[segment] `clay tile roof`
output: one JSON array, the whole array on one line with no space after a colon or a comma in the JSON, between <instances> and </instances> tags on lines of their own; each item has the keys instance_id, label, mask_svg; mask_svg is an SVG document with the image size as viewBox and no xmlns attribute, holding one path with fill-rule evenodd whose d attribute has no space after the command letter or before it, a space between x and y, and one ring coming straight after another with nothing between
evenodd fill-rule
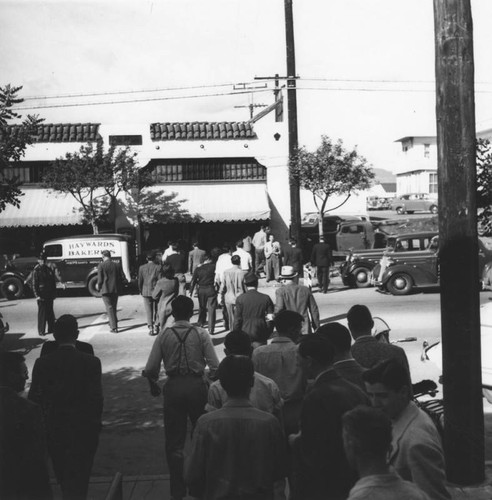
<instances>
[{"instance_id":1,"label":"clay tile roof","mask_svg":"<svg viewBox=\"0 0 492 500\"><path fill-rule=\"evenodd\" d=\"M88 123L77 123L73 124L69 123L53 124L47 124L43 123L38 126L35 142L95 142L99 135L99 128L100 124ZM10 125L7 128L9 134L14 135L18 133L20 129L20 125Z\"/></svg>"},{"instance_id":2,"label":"clay tile roof","mask_svg":"<svg viewBox=\"0 0 492 500\"><path fill-rule=\"evenodd\" d=\"M152 141L178 140L226 140L249 139L256 139L257 137L254 131L252 123L248 122L183 122L181 123L152 123L150 126L150 132Z\"/></svg>"}]
</instances>

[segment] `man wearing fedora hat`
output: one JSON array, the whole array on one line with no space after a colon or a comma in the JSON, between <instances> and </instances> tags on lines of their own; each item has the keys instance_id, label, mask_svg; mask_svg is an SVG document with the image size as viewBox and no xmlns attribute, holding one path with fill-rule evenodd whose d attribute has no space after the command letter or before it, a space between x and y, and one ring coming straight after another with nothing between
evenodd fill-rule
<instances>
[{"instance_id":1,"label":"man wearing fedora hat","mask_svg":"<svg viewBox=\"0 0 492 500\"><path fill-rule=\"evenodd\" d=\"M305 286L296 284L294 280L297 274L292 266L282 266L279 278L283 285L276 290L275 313L276 314L283 310L289 310L297 312L304 317L304 322L302 328L302 334L305 335L317 329L320 325L319 309L315 300L309 288Z\"/></svg>"}]
</instances>

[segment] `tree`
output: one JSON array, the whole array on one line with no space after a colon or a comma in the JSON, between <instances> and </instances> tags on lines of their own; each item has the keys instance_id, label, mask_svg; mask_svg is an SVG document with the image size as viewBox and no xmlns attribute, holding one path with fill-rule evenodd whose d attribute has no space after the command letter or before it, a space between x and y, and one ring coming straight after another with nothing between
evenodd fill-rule
<instances>
[{"instance_id":1,"label":"tree","mask_svg":"<svg viewBox=\"0 0 492 500\"><path fill-rule=\"evenodd\" d=\"M12 175L8 167L12 161L19 161L24 156L27 146L33 143L37 134L37 130L38 126L43 120L34 115L29 115L19 125L13 125L9 123L12 120L19 119L22 117L12 109L14 105L22 103L23 99L18 97L18 93L23 87L13 87L9 84L4 87L0 87L0 213L4 210L9 203L19 208L21 199L20 198L23 194L20 188L21 183L18 176Z\"/></svg>"},{"instance_id":2,"label":"tree","mask_svg":"<svg viewBox=\"0 0 492 500\"><path fill-rule=\"evenodd\" d=\"M322 136L320 145L315 152L309 152L303 147L299 148L290 163L291 173L299 179L300 187L312 193L315 205L318 211L319 235L323 236L323 219L327 202L330 196L337 195L347 195L345 203L353 191L367 189L370 185L370 181L374 178L374 174L368 164L366 159L357 152L356 148L350 151L344 148L341 138L335 144L328 136Z\"/></svg>"},{"instance_id":3,"label":"tree","mask_svg":"<svg viewBox=\"0 0 492 500\"><path fill-rule=\"evenodd\" d=\"M140 190L151 183L149 175L141 172L137 162L136 153L131 152L130 148L119 148L112 146L104 153L103 140L98 140L95 146L90 143L80 148L79 152L66 154L64 158L58 158L46 168L43 177L43 183L45 187L58 191L71 194L80 205L85 220L92 225L94 235L99 232L99 226L114 208L118 194L122 192L129 192L134 189Z\"/></svg>"},{"instance_id":4,"label":"tree","mask_svg":"<svg viewBox=\"0 0 492 500\"><path fill-rule=\"evenodd\" d=\"M476 197L477 209L482 209L478 217L478 229L480 234L491 234L492 200L492 148L489 140L485 139L477 139L476 148L477 193L477 199Z\"/></svg>"}]
</instances>

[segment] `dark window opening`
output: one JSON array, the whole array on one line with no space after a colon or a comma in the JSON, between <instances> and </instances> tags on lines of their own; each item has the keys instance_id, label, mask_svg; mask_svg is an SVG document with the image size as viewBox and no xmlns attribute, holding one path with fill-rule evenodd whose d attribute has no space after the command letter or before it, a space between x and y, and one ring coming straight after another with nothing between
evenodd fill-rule
<instances>
[{"instance_id":1,"label":"dark window opening","mask_svg":"<svg viewBox=\"0 0 492 500\"><path fill-rule=\"evenodd\" d=\"M109 135L109 144L112 146L138 146L142 145L142 135Z\"/></svg>"}]
</instances>

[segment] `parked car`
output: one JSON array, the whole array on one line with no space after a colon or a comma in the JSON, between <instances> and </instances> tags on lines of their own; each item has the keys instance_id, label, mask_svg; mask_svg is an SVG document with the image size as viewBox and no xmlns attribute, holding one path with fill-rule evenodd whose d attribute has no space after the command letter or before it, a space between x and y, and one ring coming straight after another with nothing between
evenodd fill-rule
<instances>
[{"instance_id":1,"label":"parked car","mask_svg":"<svg viewBox=\"0 0 492 500\"><path fill-rule=\"evenodd\" d=\"M424 193L408 193L394 199L391 204L391 210L395 210L398 214L402 214L406 213L411 214L417 211L423 211L430 212L437 215L438 211L437 197Z\"/></svg>"},{"instance_id":2,"label":"parked car","mask_svg":"<svg viewBox=\"0 0 492 500\"><path fill-rule=\"evenodd\" d=\"M373 282L380 290L389 292L395 295L407 295L416 289L435 288L439 286L439 237L435 236L431 241L427 249L422 251L394 253L383 255L379 264L373 270ZM484 272L492 261L492 237L478 237L479 253L479 276L483 276Z\"/></svg>"},{"instance_id":3,"label":"parked car","mask_svg":"<svg viewBox=\"0 0 492 500\"><path fill-rule=\"evenodd\" d=\"M21 298L30 289L25 285L25 281L36 265L38 261L36 257L16 257L3 260L0 269L0 291L3 297L12 300Z\"/></svg>"},{"instance_id":4,"label":"parked car","mask_svg":"<svg viewBox=\"0 0 492 500\"><path fill-rule=\"evenodd\" d=\"M394 199L391 197L387 197L369 196L366 201L367 210L391 210L391 203Z\"/></svg>"},{"instance_id":5,"label":"parked car","mask_svg":"<svg viewBox=\"0 0 492 500\"><path fill-rule=\"evenodd\" d=\"M390 254L394 252L403 252L425 250L429 245L432 238L438 234L434 231L428 231L424 232L418 232L385 236L385 244L384 248L377 248L357 250L351 251L347 256L345 261L341 266L340 270L343 283L347 286L360 288L364 288L371 285L370 278L372 271L379 262L384 253Z\"/></svg>"}]
</instances>

